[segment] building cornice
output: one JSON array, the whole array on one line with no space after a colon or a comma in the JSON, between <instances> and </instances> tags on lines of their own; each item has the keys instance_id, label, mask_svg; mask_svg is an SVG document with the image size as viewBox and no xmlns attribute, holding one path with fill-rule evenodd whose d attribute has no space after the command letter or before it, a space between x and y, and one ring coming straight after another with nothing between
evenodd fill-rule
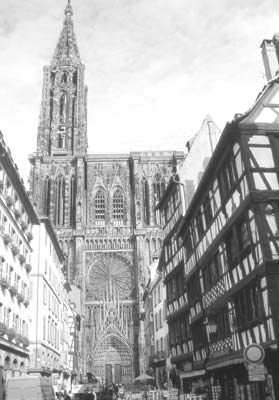
<instances>
[{"instance_id":1,"label":"building cornice","mask_svg":"<svg viewBox=\"0 0 279 400\"><path fill-rule=\"evenodd\" d=\"M10 150L6 144L4 140L2 132L0 130L0 160L2 164L4 169L12 183L29 217L32 224L40 224L36 213L30 199L28 195L23 181L19 174L18 168L13 159Z\"/></svg>"}]
</instances>

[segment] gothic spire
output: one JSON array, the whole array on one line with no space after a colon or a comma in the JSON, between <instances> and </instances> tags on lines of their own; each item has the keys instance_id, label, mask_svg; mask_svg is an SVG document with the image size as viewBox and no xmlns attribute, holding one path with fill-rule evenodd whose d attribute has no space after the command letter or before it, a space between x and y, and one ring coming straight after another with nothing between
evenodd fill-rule
<instances>
[{"instance_id":1,"label":"gothic spire","mask_svg":"<svg viewBox=\"0 0 279 400\"><path fill-rule=\"evenodd\" d=\"M66 17L71 17L73 14L72 6L71 5L71 0L68 0L68 3L66 7L65 12Z\"/></svg>"},{"instance_id":2,"label":"gothic spire","mask_svg":"<svg viewBox=\"0 0 279 400\"><path fill-rule=\"evenodd\" d=\"M71 0L68 0L65 10L65 17L62 31L61 32L59 40L56 47L52 61L52 65L62 65L66 66L72 64L76 65L81 63L79 51L76 40L76 37L73 28L73 23L72 19L73 11L71 3Z\"/></svg>"}]
</instances>

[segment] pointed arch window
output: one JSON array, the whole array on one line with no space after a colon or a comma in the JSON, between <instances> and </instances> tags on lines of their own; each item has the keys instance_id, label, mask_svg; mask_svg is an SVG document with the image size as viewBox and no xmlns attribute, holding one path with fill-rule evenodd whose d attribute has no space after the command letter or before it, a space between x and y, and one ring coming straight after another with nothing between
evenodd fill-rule
<instances>
[{"instance_id":1,"label":"pointed arch window","mask_svg":"<svg viewBox=\"0 0 279 400\"><path fill-rule=\"evenodd\" d=\"M143 214L144 222L146 225L150 225L150 212L149 193L149 186L147 181L144 177L142 182L143 200Z\"/></svg>"},{"instance_id":2,"label":"pointed arch window","mask_svg":"<svg viewBox=\"0 0 279 400\"><path fill-rule=\"evenodd\" d=\"M73 227L75 227L76 206L76 180L75 176L72 176L71 178L70 191L70 225Z\"/></svg>"},{"instance_id":3,"label":"pointed arch window","mask_svg":"<svg viewBox=\"0 0 279 400\"><path fill-rule=\"evenodd\" d=\"M67 97L66 93L62 93L61 97L60 98L60 122L66 122L66 115L67 101Z\"/></svg>"},{"instance_id":4,"label":"pointed arch window","mask_svg":"<svg viewBox=\"0 0 279 400\"><path fill-rule=\"evenodd\" d=\"M64 177L60 176L59 176L56 181L56 201L55 212L56 210L55 219L55 225L59 226L63 226L65 221L65 181Z\"/></svg>"},{"instance_id":5,"label":"pointed arch window","mask_svg":"<svg viewBox=\"0 0 279 400\"><path fill-rule=\"evenodd\" d=\"M96 192L94 204L95 202L95 220L98 222L104 222L105 220L106 213L105 194L104 190L100 189Z\"/></svg>"},{"instance_id":6,"label":"pointed arch window","mask_svg":"<svg viewBox=\"0 0 279 400\"><path fill-rule=\"evenodd\" d=\"M45 181L45 202L44 211L46 216L50 216L50 210L51 192L51 181L49 177L47 177Z\"/></svg>"},{"instance_id":7,"label":"pointed arch window","mask_svg":"<svg viewBox=\"0 0 279 400\"><path fill-rule=\"evenodd\" d=\"M113 197L113 219L114 221L123 222L124 214L124 198L123 191L119 189L118 189L114 192Z\"/></svg>"},{"instance_id":8,"label":"pointed arch window","mask_svg":"<svg viewBox=\"0 0 279 400\"><path fill-rule=\"evenodd\" d=\"M155 202L159 201L161 198L165 189L165 181L161 176L160 174L156 174L154 180L153 185L153 189Z\"/></svg>"},{"instance_id":9,"label":"pointed arch window","mask_svg":"<svg viewBox=\"0 0 279 400\"><path fill-rule=\"evenodd\" d=\"M66 72L63 72L61 78L61 82L62 84L66 84L67 83L68 77Z\"/></svg>"},{"instance_id":10,"label":"pointed arch window","mask_svg":"<svg viewBox=\"0 0 279 400\"><path fill-rule=\"evenodd\" d=\"M50 91L50 108L49 113L50 125L53 120L53 98L54 94L52 88Z\"/></svg>"},{"instance_id":11,"label":"pointed arch window","mask_svg":"<svg viewBox=\"0 0 279 400\"><path fill-rule=\"evenodd\" d=\"M72 80L74 85L78 84L77 83L77 71L75 71L73 75L73 79Z\"/></svg>"},{"instance_id":12,"label":"pointed arch window","mask_svg":"<svg viewBox=\"0 0 279 400\"><path fill-rule=\"evenodd\" d=\"M61 149L65 149L66 145L66 136L65 129L66 129L64 125L60 126L59 125L58 138L58 148Z\"/></svg>"}]
</instances>

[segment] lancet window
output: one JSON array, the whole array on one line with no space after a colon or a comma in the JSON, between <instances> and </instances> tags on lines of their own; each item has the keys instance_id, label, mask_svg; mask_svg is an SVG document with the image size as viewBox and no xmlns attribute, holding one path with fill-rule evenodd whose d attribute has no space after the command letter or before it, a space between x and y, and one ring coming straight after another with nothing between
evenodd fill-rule
<instances>
[{"instance_id":1,"label":"lancet window","mask_svg":"<svg viewBox=\"0 0 279 400\"><path fill-rule=\"evenodd\" d=\"M114 192L113 197L112 207L113 209L113 219L114 221L123 222L124 214L124 196L122 190L118 189Z\"/></svg>"},{"instance_id":2,"label":"lancet window","mask_svg":"<svg viewBox=\"0 0 279 400\"><path fill-rule=\"evenodd\" d=\"M50 215L50 211L51 193L51 181L49 177L47 177L45 181L45 200L44 211L46 216L48 216Z\"/></svg>"},{"instance_id":3,"label":"lancet window","mask_svg":"<svg viewBox=\"0 0 279 400\"><path fill-rule=\"evenodd\" d=\"M143 200L143 212L144 222L146 225L150 225L150 209L149 190L149 186L147 181L144 177L142 181Z\"/></svg>"},{"instance_id":4,"label":"lancet window","mask_svg":"<svg viewBox=\"0 0 279 400\"><path fill-rule=\"evenodd\" d=\"M67 82L67 73L65 72L63 72L61 78L61 82L62 84L66 84Z\"/></svg>"},{"instance_id":5,"label":"lancet window","mask_svg":"<svg viewBox=\"0 0 279 400\"><path fill-rule=\"evenodd\" d=\"M60 176L56 179L56 206L55 208L56 212L55 219L55 225L59 226L63 226L65 221L65 181L64 177Z\"/></svg>"},{"instance_id":6,"label":"lancet window","mask_svg":"<svg viewBox=\"0 0 279 400\"><path fill-rule=\"evenodd\" d=\"M76 180L75 176L73 176L71 177L70 190L70 224L73 228L75 225L76 205Z\"/></svg>"},{"instance_id":7,"label":"lancet window","mask_svg":"<svg viewBox=\"0 0 279 400\"><path fill-rule=\"evenodd\" d=\"M66 122L66 114L67 102L67 98L66 93L62 93L61 97L60 98L60 109L59 107L60 113L60 122Z\"/></svg>"},{"instance_id":8,"label":"lancet window","mask_svg":"<svg viewBox=\"0 0 279 400\"><path fill-rule=\"evenodd\" d=\"M75 71L73 75L73 79L71 80L73 80L73 84L76 85L77 83L77 71Z\"/></svg>"},{"instance_id":9,"label":"lancet window","mask_svg":"<svg viewBox=\"0 0 279 400\"><path fill-rule=\"evenodd\" d=\"M50 124L53 120L53 90L50 90L50 114L49 119L50 117Z\"/></svg>"},{"instance_id":10,"label":"lancet window","mask_svg":"<svg viewBox=\"0 0 279 400\"><path fill-rule=\"evenodd\" d=\"M165 189L165 181L161 176L160 174L156 174L155 179L154 177L153 188L155 202L159 201L160 200Z\"/></svg>"},{"instance_id":11,"label":"lancet window","mask_svg":"<svg viewBox=\"0 0 279 400\"><path fill-rule=\"evenodd\" d=\"M103 189L99 189L96 194L95 197L94 201L95 207L95 220L100 222L104 222L105 221L106 213L106 208L105 193Z\"/></svg>"},{"instance_id":12,"label":"lancet window","mask_svg":"<svg viewBox=\"0 0 279 400\"><path fill-rule=\"evenodd\" d=\"M64 149L66 146L66 137L65 128L66 130L65 126L59 126L58 139L58 148L60 149Z\"/></svg>"}]
</instances>

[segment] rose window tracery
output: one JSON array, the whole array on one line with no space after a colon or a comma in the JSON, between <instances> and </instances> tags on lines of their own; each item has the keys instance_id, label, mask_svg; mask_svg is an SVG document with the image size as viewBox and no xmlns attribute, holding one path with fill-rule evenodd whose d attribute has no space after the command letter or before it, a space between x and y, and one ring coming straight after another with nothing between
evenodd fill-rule
<instances>
[{"instance_id":1,"label":"rose window tracery","mask_svg":"<svg viewBox=\"0 0 279 400\"><path fill-rule=\"evenodd\" d=\"M131 295L133 286L131 273L129 265L122 259L117 257L110 256L106 257L100 257L89 270L88 297L94 299L92 300L113 299L112 298L121 300L128 299Z\"/></svg>"}]
</instances>

